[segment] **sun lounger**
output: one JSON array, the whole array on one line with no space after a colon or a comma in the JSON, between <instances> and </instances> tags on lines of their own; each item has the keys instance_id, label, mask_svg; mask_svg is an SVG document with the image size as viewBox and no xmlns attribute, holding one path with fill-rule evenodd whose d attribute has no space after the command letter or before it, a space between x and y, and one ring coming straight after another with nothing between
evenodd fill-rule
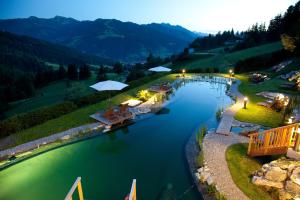
<instances>
[{"instance_id":1,"label":"sun lounger","mask_svg":"<svg viewBox=\"0 0 300 200\"><path fill-rule=\"evenodd\" d=\"M271 104L267 102L258 102L257 105L262 106L269 108L271 107Z\"/></svg>"}]
</instances>

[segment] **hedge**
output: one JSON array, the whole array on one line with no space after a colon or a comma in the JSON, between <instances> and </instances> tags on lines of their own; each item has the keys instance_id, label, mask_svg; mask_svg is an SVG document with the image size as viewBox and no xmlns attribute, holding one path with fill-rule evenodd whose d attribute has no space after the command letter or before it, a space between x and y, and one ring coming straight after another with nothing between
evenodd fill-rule
<instances>
[{"instance_id":1,"label":"hedge","mask_svg":"<svg viewBox=\"0 0 300 200\"><path fill-rule=\"evenodd\" d=\"M42 123L48 120L56 118L60 116L68 113L78 108L77 105L72 102L68 101L62 103L38 109L34 111L14 116L0 122L0 137L8 136L9 135Z\"/></svg>"}]
</instances>

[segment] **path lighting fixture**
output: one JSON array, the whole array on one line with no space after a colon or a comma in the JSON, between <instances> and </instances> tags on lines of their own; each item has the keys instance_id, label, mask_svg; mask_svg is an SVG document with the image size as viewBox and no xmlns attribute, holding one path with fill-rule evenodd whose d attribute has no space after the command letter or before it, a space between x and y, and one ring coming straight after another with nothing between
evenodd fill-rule
<instances>
[{"instance_id":1,"label":"path lighting fixture","mask_svg":"<svg viewBox=\"0 0 300 200\"><path fill-rule=\"evenodd\" d=\"M230 69L229 72L229 76L232 77L233 77L234 73L232 69Z\"/></svg>"},{"instance_id":2,"label":"path lighting fixture","mask_svg":"<svg viewBox=\"0 0 300 200\"><path fill-rule=\"evenodd\" d=\"M248 108L247 107L248 98L246 97L244 97L244 109Z\"/></svg>"},{"instance_id":3,"label":"path lighting fixture","mask_svg":"<svg viewBox=\"0 0 300 200\"><path fill-rule=\"evenodd\" d=\"M182 69L182 75L184 78L186 71L185 69Z\"/></svg>"}]
</instances>

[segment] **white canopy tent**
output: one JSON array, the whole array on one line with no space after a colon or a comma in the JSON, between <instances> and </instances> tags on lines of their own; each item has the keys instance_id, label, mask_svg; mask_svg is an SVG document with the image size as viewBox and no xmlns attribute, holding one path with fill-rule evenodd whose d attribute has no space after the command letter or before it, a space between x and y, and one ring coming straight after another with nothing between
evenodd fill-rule
<instances>
[{"instance_id":1,"label":"white canopy tent","mask_svg":"<svg viewBox=\"0 0 300 200\"><path fill-rule=\"evenodd\" d=\"M109 80L105 81L99 82L95 84L90 86L92 88L98 91L117 91L121 90L129 85L120 82ZM110 103L110 99L111 101L110 97L110 93L109 96L109 105Z\"/></svg>"},{"instance_id":2,"label":"white canopy tent","mask_svg":"<svg viewBox=\"0 0 300 200\"><path fill-rule=\"evenodd\" d=\"M170 72L171 70L171 69L166 67L160 66L157 67L151 68L150 67L149 71L158 72Z\"/></svg>"}]
</instances>

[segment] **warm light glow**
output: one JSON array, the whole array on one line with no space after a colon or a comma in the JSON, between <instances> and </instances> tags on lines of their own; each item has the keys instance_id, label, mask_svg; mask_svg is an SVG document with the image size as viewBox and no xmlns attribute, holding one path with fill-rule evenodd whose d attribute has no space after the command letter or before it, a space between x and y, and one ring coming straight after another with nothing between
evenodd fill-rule
<instances>
[{"instance_id":1,"label":"warm light glow","mask_svg":"<svg viewBox=\"0 0 300 200\"><path fill-rule=\"evenodd\" d=\"M183 68L182 73L185 73L187 71L184 69Z\"/></svg>"},{"instance_id":2,"label":"warm light glow","mask_svg":"<svg viewBox=\"0 0 300 200\"><path fill-rule=\"evenodd\" d=\"M282 94L280 94L276 97L280 100L284 99L285 96Z\"/></svg>"},{"instance_id":3,"label":"warm light glow","mask_svg":"<svg viewBox=\"0 0 300 200\"><path fill-rule=\"evenodd\" d=\"M230 74L234 72L233 71L231 68L229 71Z\"/></svg>"},{"instance_id":4,"label":"warm light glow","mask_svg":"<svg viewBox=\"0 0 300 200\"><path fill-rule=\"evenodd\" d=\"M248 100L248 98L246 97L244 97L244 101L247 102Z\"/></svg>"},{"instance_id":5,"label":"warm light glow","mask_svg":"<svg viewBox=\"0 0 300 200\"><path fill-rule=\"evenodd\" d=\"M288 124L292 124L292 118L289 118L288 120Z\"/></svg>"}]
</instances>

